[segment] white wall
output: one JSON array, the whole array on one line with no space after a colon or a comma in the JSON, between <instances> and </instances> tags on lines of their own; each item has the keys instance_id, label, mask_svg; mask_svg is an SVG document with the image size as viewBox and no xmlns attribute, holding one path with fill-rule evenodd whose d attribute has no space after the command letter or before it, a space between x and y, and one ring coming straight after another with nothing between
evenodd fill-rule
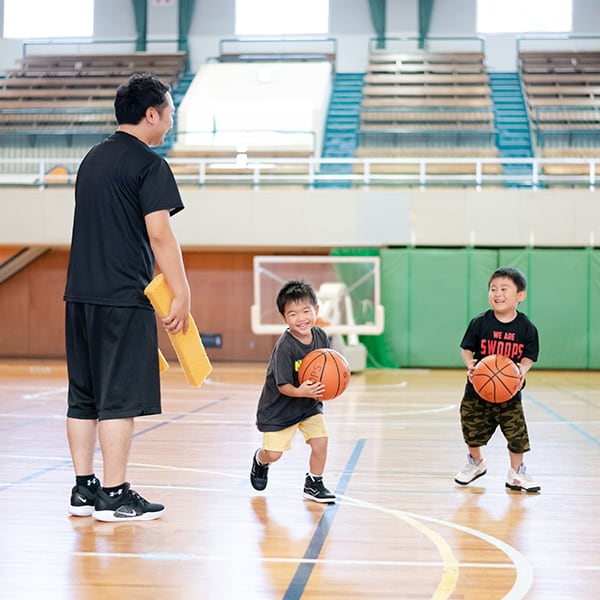
<instances>
[{"instance_id":1,"label":"white wall","mask_svg":"<svg viewBox=\"0 0 600 600\"><path fill-rule=\"evenodd\" d=\"M347 247L418 246L507 246L585 247L596 244L600 238L600 192L581 191L473 190L417 191L400 189L384 191L344 190L281 190L270 188L258 192L251 190L219 190L183 188L182 195L187 209L173 218L174 230L185 249L211 249L226 248L275 249L290 248L300 252L304 249L337 246ZM72 189L37 190L0 188L0 244L65 247L69 245L74 201Z\"/></svg>"},{"instance_id":2,"label":"white wall","mask_svg":"<svg viewBox=\"0 0 600 600\"><path fill-rule=\"evenodd\" d=\"M338 53L338 72L365 71L369 40L375 36L367 0L330 0L330 36L337 39ZM210 57L218 56L220 39L234 37L235 0L222 0L216 1L198 0L190 33L190 42L192 65L195 70ZM431 19L430 36L475 36L476 0L435 0ZM98 39L135 38L135 24L131 2L123 0L96 0L96 25L94 35ZM418 0L387 0L387 37L416 37L418 31ZM486 36L486 48L488 55L488 67L492 70L514 70L516 62L516 47L513 35ZM177 39L177 5L176 1L172 7L157 7L149 3L148 36L152 39ZM580 35L598 35L600 31L600 11L596 0L573 0L573 33ZM13 40L0 39L0 70L14 66L14 62L21 54L21 43ZM0 14L3 14L4 0L0 0Z\"/></svg>"},{"instance_id":3,"label":"white wall","mask_svg":"<svg viewBox=\"0 0 600 600\"><path fill-rule=\"evenodd\" d=\"M331 89L331 68L329 63L295 63L287 65L281 62L244 64L232 63L209 63L201 66L178 110L178 125L177 150L209 148L235 150L243 146L250 150L299 150L319 155ZM244 90L243 103L239 96L240 85ZM257 133L245 135L245 131ZM218 131L213 137L213 128Z\"/></svg>"}]
</instances>

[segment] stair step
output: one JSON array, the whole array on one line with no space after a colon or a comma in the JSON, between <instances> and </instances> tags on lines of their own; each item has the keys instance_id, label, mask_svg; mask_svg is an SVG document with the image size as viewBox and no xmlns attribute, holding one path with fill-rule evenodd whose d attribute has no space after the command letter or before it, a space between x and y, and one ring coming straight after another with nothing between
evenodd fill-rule
<instances>
[{"instance_id":1,"label":"stair step","mask_svg":"<svg viewBox=\"0 0 600 600\"><path fill-rule=\"evenodd\" d=\"M501 157L512 158L531 158L531 153L529 152L525 152L522 150L506 150L500 152Z\"/></svg>"},{"instance_id":2,"label":"stair step","mask_svg":"<svg viewBox=\"0 0 600 600\"><path fill-rule=\"evenodd\" d=\"M332 118L330 117L326 123L326 129L344 128L348 129L349 128L356 130L358 123L357 119L353 118L348 118L346 119L338 117Z\"/></svg>"},{"instance_id":3,"label":"stair step","mask_svg":"<svg viewBox=\"0 0 600 600\"><path fill-rule=\"evenodd\" d=\"M528 119L525 115L523 110L519 111L515 111L511 113L507 114L507 111L500 111L495 115L496 119L496 122L513 123L528 123Z\"/></svg>"},{"instance_id":4,"label":"stair step","mask_svg":"<svg viewBox=\"0 0 600 600\"><path fill-rule=\"evenodd\" d=\"M356 121L353 120L349 122L344 122L339 119L334 120L336 121L330 121L325 128L326 129L332 131L334 130L339 131L348 131L350 128L353 132L356 128Z\"/></svg>"},{"instance_id":5,"label":"stair step","mask_svg":"<svg viewBox=\"0 0 600 600\"><path fill-rule=\"evenodd\" d=\"M510 72L490 74L490 84L496 128L496 143L501 157L512 158L528 158L532 156L531 140L528 117L518 73ZM503 174L528 174L527 165L503 165ZM505 182L506 185L519 185L514 182Z\"/></svg>"},{"instance_id":6,"label":"stair step","mask_svg":"<svg viewBox=\"0 0 600 600\"><path fill-rule=\"evenodd\" d=\"M328 119L335 119L339 118L348 120L349 119L353 119L358 122L360 115L360 110L356 109L348 108L339 108L330 106L328 113Z\"/></svg>"},{"instance_id":7,"label":"stair step","mask_svg":"<svg viewBox=\"0 0 600 600\"><path fill-rule=\"evenodd\" d=\"M499 141L499 146L503 149L509 149L513 150L522 149L529 149L530 144L529 140L504 140L504 142Z\"/></svg>"},{"instance_id":8,"label":"stair step","mask_svg":"<svg viewBox=\"0 0 600 600\"><path fill-rule=\"evenodd\" d=\"M362 92L364 85L364 73L337 73L335 77L329 103L322 152L323 157L346 158L353 158L357 143L357 132L360 122L360 106L362 99ZM352 172L352 165L328 165L322 169L321 173L334 174L347 174ZM348 184L339 184L335 182L317 183L318 187L348 187Z\"/></svg>"},{"instance_id":9,"label":"stair step","mask_svg":"<svg viewBox=\"0 0 600 600\"><path fill-rule=\"evenodd\" d=\"M336 93L331 94L331 102L360 102L362 99L362 93L357 94L341 93Z\"/></svg>"}]
</instances>

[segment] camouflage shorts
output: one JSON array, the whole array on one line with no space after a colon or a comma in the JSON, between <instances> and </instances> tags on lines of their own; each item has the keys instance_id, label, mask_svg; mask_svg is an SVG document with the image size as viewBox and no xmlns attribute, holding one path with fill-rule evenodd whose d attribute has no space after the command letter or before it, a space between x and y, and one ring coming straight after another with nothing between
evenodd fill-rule
<instances>
[{"instance_id":1,"label":"camouflage shorts","mask_svg":"<svg viewBox=\"0 0 600 600\"><path fill-rule=\"evenodd\" d=\"M498 425L507 441L507 446L510 451L516 453L523 453L530 450L530 445L527 427L523 410L521 399L515 399L504 403L496 404L485 401L467 391L463 397L460 408L461 424L464 441L470 447L479 447L487 445Z\"/></svg>"}]
</instances>

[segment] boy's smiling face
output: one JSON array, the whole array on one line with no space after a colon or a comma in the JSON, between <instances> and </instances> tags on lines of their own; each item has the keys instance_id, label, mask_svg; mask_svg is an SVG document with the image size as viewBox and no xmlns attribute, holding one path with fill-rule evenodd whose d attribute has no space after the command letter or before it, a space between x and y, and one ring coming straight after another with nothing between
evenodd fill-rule
<instances>
[{"instance_id":1,"label":"boy's smiling face","mask_svg":"<svg viewBox=\"0 0 600 600\"><path fill-rule=\"evenodd\" d=\"M511 278L507 277L498 277L491 280L489 287L488 296L489 303L495 314L501 321L503 317L508 318L513 318L516 312L519 303L525 299L526 295L526 290L518 291L517 286Z\"/></svg>"},{"instance_id":2,"label":"boy's smiling face","mask_svg":"<svg viewBox=\"0 0 600 600\"><path fill-rule=\"evenodd\" d=\"M293 302L288 302L285 307L283 319L289 328L291 334L304 343L309 343L312 339L312 327L315 325L318 313L318 305L314 306L308 298Z\"/></svg>"}]
</instances>

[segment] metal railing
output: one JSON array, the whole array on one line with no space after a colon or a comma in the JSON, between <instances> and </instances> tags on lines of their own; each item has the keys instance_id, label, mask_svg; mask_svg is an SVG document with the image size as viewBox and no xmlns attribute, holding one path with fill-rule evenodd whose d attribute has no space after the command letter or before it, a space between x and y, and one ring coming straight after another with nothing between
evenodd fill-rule
<instances>
[{"instance_id":1,"label":"metal railing","mask_svg":"<svg viewBox=\"0 0 600 600\"><path fill-rule=\"evenodd\" d=\"M24 41L22 45L22 54L24 58L31 54L34 48L38 54L49 55L66 53L79 54L105 53L106 54L128 52L134 53L137 38L116 38L106 39L84 38L39 38ZM168 53L177 52L178 39L148 39L145 44L155 51Z\"/></svg>"},{"instance_id":2,"label":"metal railing","mask_svg":"<svg viewBox=\"0 0 600 600\"><path fill-rule=\"evenodd\" d=\"M474 51L486 54L485 39L483 36L428 36L424 38L425 48L421 48L419 44L423 41L422 38L414 36L407 36L405 37L398 37L370 38L368 44L369 52L373 52L382 49L377 46L383 42L384 44L383 52L420 52L424 51L429 52L449 52L453 53Z\"/></svg>"},{"instance_id":3,"label":"metal railing","mask_svg":"<svg viewBox=\"0 0 600 600\"><path fill-rule=\"evenodd\" d=\"M317 188L321 186L368 188L381 187L418 187L422 189L457 186L474 188L480 190L486 187L516 186L537 189L559 186L587 188L593 192L598 182L597 167L600 163L600 158L483 158L479 157L441 158L418 157L412 158L284 158L280 157L251 159L241 165L237 159L202 157L168 159L179 185L205 188L213 186L246 186L256 189L275 186L297 186L307 188ZM26 186L44 188L59 185L73 185L80 160L71 158L0 159L0 186ZM516 169L503 170L508 166L520 166ZM20 172L25 167L28 173Z\"/></svg>"}]
</instances>

